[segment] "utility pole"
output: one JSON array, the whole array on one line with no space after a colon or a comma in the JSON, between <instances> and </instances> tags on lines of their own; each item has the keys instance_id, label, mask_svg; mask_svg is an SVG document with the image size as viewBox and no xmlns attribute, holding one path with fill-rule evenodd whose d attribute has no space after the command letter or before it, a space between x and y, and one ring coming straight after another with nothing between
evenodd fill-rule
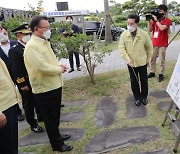
<instances>
[{"instance_id":1,"label":"utility pole","mask_svg":"<svg viewBox=\"0 0 180 154\"><path fill-rule=\"evenodd\" d=\"M108 0L104 0L104 8L105 22L105 43L108 44L112 43L112 37L110 25L110 20L109 7Z\"/></svg>"}]
</instances>

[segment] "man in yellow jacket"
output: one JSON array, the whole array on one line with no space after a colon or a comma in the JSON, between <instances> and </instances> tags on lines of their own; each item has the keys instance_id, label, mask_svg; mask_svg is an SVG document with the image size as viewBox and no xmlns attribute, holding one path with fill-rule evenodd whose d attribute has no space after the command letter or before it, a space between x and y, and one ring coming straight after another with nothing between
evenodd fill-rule
<instances>
[{"instance_id":1,"label":"man in yellow jacket","mask_svg":"<svg viewBox=\"0 0 180 154\"><path fill-rule=\"evenodd\" d=\"M27 42L24 53L24 61L29 77L30 82L32 89L32 91L35 97L37 105L41 112L49 139L52 147L53 151L63 152L72 150L72 147L64 144L64 140L68 139L70 136L68 135L62 136L59 131L60 111L61 105L62 87L63 83L62 79L61 74L68 70L65 65L59 65L59 64L56 58L48 40L51 36L50 25L47 19L47 17L43 16L37 16L33 18L30 24L30 27L33 34L28 42Z\"/></svg>"},{"instance_id":2,"label":"man in yellow jacket","mask_svg":"<svg viewBox=\"0 0 180 154\"><path fill-rule=\"evenodd\" d=\"M127 31L124 31L121 36L119 44L119 49L121 53L123 59L127 60L127 64L130 76L131 84L132 91L135 99L135 105L139 106L142 102L145 106L148 102L147 98L148 94L148 86L147 69L147 65L148 65L153 53L153 49L151 41L149 36L148 33L138 28L139 19L139 15L132 14L128 16L127 25Z\"/></svg>"},{"instance_id":3,"label":"man in yellow jacket","mask_svg":"<svg viewBox=\"0 0 180 154\"><path fill-rule=\"evenodd\" d=\"M3 154L18 154L18 127L17 112L18 104L17 106L18 99L17 95L16 90L10 76L6 66L2 59L0 57L0 153Z\"/></svg>"}]
</instances>

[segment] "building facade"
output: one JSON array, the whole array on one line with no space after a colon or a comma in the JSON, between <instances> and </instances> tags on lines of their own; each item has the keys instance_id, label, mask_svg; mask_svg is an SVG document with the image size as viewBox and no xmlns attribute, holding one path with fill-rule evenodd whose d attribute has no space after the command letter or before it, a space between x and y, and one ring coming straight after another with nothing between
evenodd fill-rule
<instances>
[{"instance_id":1,"label":"building facade","mask_svg":"<svg viewBox=\"0 0 180 154\"><path fill-rule=\"evenodd\" d=\"M41 15L43 15L47 17L48 17L50 23L51 22L57 22L66 21L66 16L72 16L73 18L73 23L77 25L78 27L82 28L83 32L84 30L84 18L85 16L89 16L90 15L90 11L88 10L72 10L70 11L56 11L46 12L42 12Z\"/></svg>"},{"instance_id":2,"label":"building facade","mask_svg":"<svg viewBox=\"0 0 180 154\"><path fill-rule=\"evenodd\" d=\"M15 16L20 14L21 15L26 16L24 17L29 17L30 15L29 16L29 11L24 10L20 10L7 8L0 7L0 21L3 22L7 21L9 19L14 17Z\"/></svg>"}]
</instances>

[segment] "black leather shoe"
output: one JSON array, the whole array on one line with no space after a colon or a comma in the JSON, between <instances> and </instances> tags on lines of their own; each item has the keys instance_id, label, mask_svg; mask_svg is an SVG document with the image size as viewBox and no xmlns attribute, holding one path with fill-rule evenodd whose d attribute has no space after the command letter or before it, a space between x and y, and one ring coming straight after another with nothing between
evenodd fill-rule
<instances>
[{"instance_id":1,"label":"black leather shoe","mask_svg":"<svg viewBox=\"0 0 180 154\"><path fill-rule=\"evenodd\" d=\"M140 100L136 100L135 103L136 106L140 106L141 102Z\"/></svg>"},{"instance_id":2,"label":"black leather shoe","mask_svg":"<svg viewBox=\"0 0 180 154\"><path fill-rule=\"evenodd\" d=\"M64 107L66 105L62 104L61 103L61 107Z\"/></svg>"},{"instance_id":3,"label":"black leather shoe","mask_svg":"<svg viewBox=\"0 0 180 154\"><path fill-rule=\"evenodd\" d=\"M159 74L158 82L162 82L164 78L165 77L161 74Z\"/></svg>"},{"instance_id":4,"label":"black leather shoe","mask_svg":"<svg viewBox=\"0 0 180 154\"><path fill-rule=\"evenodd\" d=\"M19 121L23 121L24 119L23 115L19 115L17 116L18 120Z\"/></svg>"},{"instance_id":5,"label":"black leather shoe","mask_svg":"<svg viewBox=\"0 0 180 154\"><path fill-rule=\"evenodd\" d=\"M146 104L147 106L148 100L147 98L143 98L142 101L142 102L145 106Z\"/></svg>"},{"instance_id":6,"label":"black leather shoe","mask_svg":"<svg viewBox=\"0 0 180 154\"><path fill-rule=\"evenodd\" d=\"M70 135L68 134L64 135L61 135L63 141L64 141L70 138Z\"/></svg>"},{"instance_id":7,"label":"black leather shoe","mask_svg":"<svg viewBox=\"0 0 180 154\"><path fill-rule=\"evenodd\" d=\"M34 126L31 126L31 130L35 132L36 133L42 133L44 131L43 128L38 125Z\"/></svg>"},{"instance_id":8,"label":"black leather shoe","mask_svg":"<svg viewBox=\"0 0 180 154\"><path fill-rule=\"evenodd\" d=\"M81 71L80 67L77 67L77 70L80 71Z\"/></svg>"},{"instance_id":9,"label":"black leather shoe","mask_svg":"<svg viewBox=\"0 0 180 154\"><path fill-rule=\"evenodd\" d=\"M57 148L53 148L53 151L65 152L70 151L74 148L73 147L65 144L63 145L62 146Z\"/></svg>"},{"instance_id":10,"label":"black leather shoe","mask_svg":"<svg viewBox=\"0 0 180 154\"><path fill-rule=\"evenodd\" d=\"M151 71L148 76L148 78L150 78L155 77L155 73L151 73Z\"/></svg>"},{"instance_id":11,"label":"black leather shoe","mask_svg":"<svg viewBox=\"0 0 180 154\"><path fill-rule=\"evenodd\" d=\"M74 68L72 68L67 72L70 73L74 71Z\"/></svg>"}]
</instances>

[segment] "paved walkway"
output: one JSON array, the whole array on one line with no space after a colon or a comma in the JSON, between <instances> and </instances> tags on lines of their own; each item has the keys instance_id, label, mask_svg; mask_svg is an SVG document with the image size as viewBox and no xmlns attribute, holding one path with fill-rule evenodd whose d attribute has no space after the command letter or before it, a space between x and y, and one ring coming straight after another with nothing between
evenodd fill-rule
<instances>
[{"instance_id":1,"label":"paved walkway","mask_svg":"<svg viewBox=\"0 0 180 154\"><path fill-rule=\"evenodd\" d=\"M108 54L105 56L102 64L98 64L97 68L95 70L96 75L98 73L109 72L107 71L117 70L121 69L126 68L126 63L121 57L120 52L116 50L117 51L113 51L110 55ZM166 59L169 60L175 60L177 59L180 52L180 40L177 40L172 42L167 49ZM88 74L88 72L86 72L83 70L80 72L76 70L77 71L75 71L71 73L67 73L63 74L63 79L66 80L67 80L82 76L87 76ZM67 65L68 67L69 65L69 61L66 59L62 59L61 62L62 63ZM83 57L80 57L81 63L84 67L85 65L85 64L82 58ZM75 56L74 59L75 61Z\"/></svg>"}]
</instances>

